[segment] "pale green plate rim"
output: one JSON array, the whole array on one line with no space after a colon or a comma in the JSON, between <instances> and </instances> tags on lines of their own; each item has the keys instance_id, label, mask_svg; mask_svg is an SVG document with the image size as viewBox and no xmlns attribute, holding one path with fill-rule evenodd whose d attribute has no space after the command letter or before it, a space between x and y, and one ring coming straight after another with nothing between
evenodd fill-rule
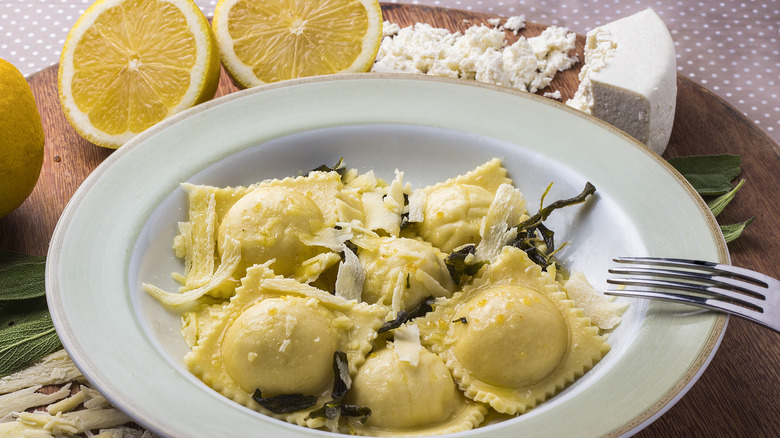
<instances>
[{"instance_id":1,"label":"pale green plate rim","mask_svg":"<svg viewBox=\"0 0 780 438\"><path fill-rule=\"evenodd\" d=\"M205 103L171 118L146 131L115 152L83 182L63 212L50 244L46 273L47 297L56 329L68 353L87 378L116 405L158 434L176 436L219 436L228 429L232 436L252 435L261 430L275 436L289 437L328 434L283 424L241 409L200 388L194 379L171 368L147 338L133 313L127 268L135 240L154 207L181 182L205 166L260 142L300 131L343 124L404 123L453 129L519 143L527 133L519 128L532 126L539 137L575 136L596 150L599 163L575 145L555 142L540 152L571 162L582 162L602 171L615 163L658 179L661 193L647 193L647 205L659 205L670 192L672 204L686 212L686 220L675 233L686 236L681 248L661 237L650 254L704 259L729 263L728 251L717 224L706 205L685 180L662 158L620 131L596 119L545 98L474 82L406 75L357 74L306 78L245 90ZM610 375L609 384L599 381L582 391L591 396L560 406L553 417L542 411L509 425L496 425L462 434L498 438L533 431L535 435L619 436L635 432L662 414L696 381L715 352L725 330L727 316L709 313L672 317L673 305L654 303L649 306L653 335L642 334L642 344L655 352L630 350L632 362L621 362ZM183 399L208 401L209 420L190 421L193 407L169 402L170 392ZM264 115L250 127L240 120L247 114ZM671 227L667 213L658 213L661 226ZM186 150L188 161L173 159ZM147 387L166 388L158 393L150 393ZM555 132L561 125L574 133ZM632 376L643 373L642 383Z\"/></svg>"}]
</instances>

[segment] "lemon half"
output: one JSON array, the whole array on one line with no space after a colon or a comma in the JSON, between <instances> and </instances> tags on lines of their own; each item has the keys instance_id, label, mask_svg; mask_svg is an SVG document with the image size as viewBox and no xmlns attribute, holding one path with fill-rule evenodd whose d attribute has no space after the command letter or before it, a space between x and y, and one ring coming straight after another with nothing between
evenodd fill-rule
<instances>
[{"instance_id":1,"label":"lemon half","mask_svg":"<svg viewBox=\"0 0 780 438\"><path fill-rule=\"evenodd\" d=\"M372 66L382 38L382 13L378 0L220 0L216 5L213 21L213 27L219 46L222 63L234 79L243 87L250 87L266 83L301 77L347 72L366 72Z\"/></svg>"},{"instance_id":2,"label":"lemon half","mask_svg":"<svg viewBox=\"0 0 780 438\"><path fill-rule=\"evenodd\" d=\"M216 42L207 20L192 0L99 0L86 10L71 30L63 47L58 74L59 95L64 112L72 126L87 140L104 147L117 148L136 135L167 117L213 97L219 82L219 57Z\"/></svg>"}]
</instances>

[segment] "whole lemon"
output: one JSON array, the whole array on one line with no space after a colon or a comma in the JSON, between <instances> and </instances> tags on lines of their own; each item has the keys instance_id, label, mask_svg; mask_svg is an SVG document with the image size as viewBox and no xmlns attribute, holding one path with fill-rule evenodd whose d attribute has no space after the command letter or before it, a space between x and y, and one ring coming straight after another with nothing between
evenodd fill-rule
<instances>
[{"instance_id":1,"label":"whole lemon","mask_svg":"<svg viewBox=\"0 0 780 438\"><path fill-rule=\"evenodd\" d=\"M44 157L44 134L40 116L30 87L21 72L7 61L0 59L0 217L5 216L20 206L32 191L39 177Z\"/></svg>"}]
</instances>

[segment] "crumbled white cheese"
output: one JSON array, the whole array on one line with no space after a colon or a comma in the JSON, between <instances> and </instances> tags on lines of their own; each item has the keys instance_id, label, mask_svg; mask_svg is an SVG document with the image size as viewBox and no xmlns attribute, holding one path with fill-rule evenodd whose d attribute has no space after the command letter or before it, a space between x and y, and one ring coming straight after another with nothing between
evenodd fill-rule
<instances>
[{"instance_id":1,"label":"crumbled white cheese","mask_svg":"<svg viewBox=\"0 0 780 438\"><path fill-rule=\"evenodd\" d=\"M500 19L498 18L490 18L488 19L487 20L488 24L492 25L494 27L499 27L500 23Z\"/></svg>"},{"instance_id":2,"label":"crumbled white cheese","mask_svg":"<svg viewBox=\"0 0 780 438\"><path fill-rule=\"evenodd\" d=\"M398 24L387 21L384 21L383 26L383 37L392 36L397 35L401 28Z\"/></svg>"},{"instance_id":3,"label":"crumbled white cheese","mask_svg":"<svg viewBox=\"0 0 780 438\"><path fill-rule=\"evenodd\" d=\"M576 35L563 28L553 26L545 29L540 36L529 38L521 37L513 44L507 46L503 29L490 28L484 25L472 26L463 33L450 33L447 29L435 28L425 23L418 23L413 26L402 28L395 37L386 37L381 45L372 71L381 72L412 73L466 79L504 86L524 91L534 92L547 86L557 72L568 69L578 61L574 52ZM511 23L512 28L519 26L520 17Z\"/></svg>"},{"instance_id":4,"label":"crumbled white cheese","mask_svg":"<svg viewBox=\"0 0 780 438\"><path fill-rule=\"evenodd\" d=\"M543 95L544 97L560 101L562 100L562 95L560 91L561 90L556 90L553 92L545 92Z\"/></svg>"},{"instance_id":5,"label":"crumbled white cheese","mask_svg":"<svg viewBox=\"0 0 780 438\"><path fill-rule=\"evenodd\" d=\"M507 19L503 26L505 29L511 31L516 35L525 27L525 16L512 16L507 18Z\"/></svg>"}]
</instances>

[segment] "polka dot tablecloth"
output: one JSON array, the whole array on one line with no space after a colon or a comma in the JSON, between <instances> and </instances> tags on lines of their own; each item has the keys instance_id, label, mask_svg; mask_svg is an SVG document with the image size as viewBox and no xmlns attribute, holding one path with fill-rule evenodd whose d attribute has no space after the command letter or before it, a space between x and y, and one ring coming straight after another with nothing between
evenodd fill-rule
<instances>
[{"instance_id":1,"label":"polka dot tablecloth","mask_svg":"<svg viewBox=\"0 0 780 438\"><path fill-rule=\"evenodd\" d=\"M651 7L660 15L670 30L676 46L678 71L725 99L765 131L776 143L780 142L780 0L711 0L703 1L681 0L602 0L580 1L498 0L418 0L411 3L493 13L504 16L523 15L528 21L561 26L582 34L595 27ZM0 0L0 57L16 65L26 76L57 62L65 38L71 27L93 0ZM195 0L207 16L213 13L216 0Z\"/></svg>"}]
</instances>

